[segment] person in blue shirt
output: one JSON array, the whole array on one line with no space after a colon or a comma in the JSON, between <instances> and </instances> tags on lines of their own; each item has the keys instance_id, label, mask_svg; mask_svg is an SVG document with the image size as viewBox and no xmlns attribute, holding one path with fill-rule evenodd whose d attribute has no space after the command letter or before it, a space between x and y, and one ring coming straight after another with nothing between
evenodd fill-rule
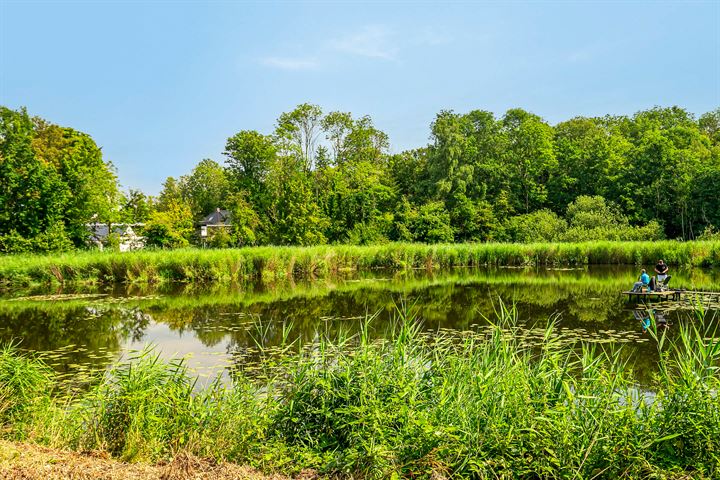
<instances>
[{"instance_id":1,"label":"person in blue shirt","mask_svg":"<svg viewBox=\"0 0 720 480\"><path fill-rule=\"evenodd\" d=\"M649 288L650 278L645 269L641 269L641 274L638 280L634 285L632 291L634 292L641 291L642 287L648 287L649 292L651 289Z\"/></svg>"}]
</instances>

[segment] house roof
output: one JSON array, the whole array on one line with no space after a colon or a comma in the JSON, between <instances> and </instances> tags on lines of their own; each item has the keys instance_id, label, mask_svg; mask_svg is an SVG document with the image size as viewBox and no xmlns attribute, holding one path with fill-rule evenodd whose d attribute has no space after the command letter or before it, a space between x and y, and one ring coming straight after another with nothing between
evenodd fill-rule
<instances>
[{"instance_id":1,"label":"house roof","mask_svg":"<svg viewBox=\"0 0 720 480\"><path fill-rule=\"evenodd\" d=\"M207 215L200 221L200 225L230 225L230 212L227 210L217 208L217 210Z\"/></svg>"},{"instance_id":2,"label":"house roof","mask_svg":"<svg viewBox=\"0 0 720 480\"><path fill-rule=\"evenodd\" d=\"M111 232L107 224L97 223L92 223L90 224L86 224L92 238L102 240L108 236L110 232L120 235L122 237L137 237L136 233L133 230L130 225L124 224L113 224Z\"/></svg>"}]
</instances>

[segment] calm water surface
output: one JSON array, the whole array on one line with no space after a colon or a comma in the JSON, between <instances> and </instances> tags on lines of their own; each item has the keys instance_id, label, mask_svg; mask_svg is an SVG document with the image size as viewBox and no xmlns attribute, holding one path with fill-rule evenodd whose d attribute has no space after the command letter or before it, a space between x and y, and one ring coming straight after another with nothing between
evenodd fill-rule
<instances>
[{"instance_id":1,"label":"calm water surface","mask_svg":"<svg viewBox=\"0 0 720 480\"><path fill-rule=\"evenodd\" d=\"M520 324L526 329L543 328L551 317L557 319L559 331L568 338L580 338L600 344L621 344L638 372L651 369L657 350L643 330L643 320L648 316L646 306L639 309L619 293L631 286L637 274L636 267L600 267L577 269L460 269L431 273L420 271L401 274L381 271L295 284L290 282L273 285L238 285L208 288L177 285L160 289L121 286L94 290L44 290L5 292L0 297L0 341L20 341L21 348L43 353L56 370L71 377L89 369L99 369L150 344L164 357L184 356L193 370L204 377L230 366L252 362L257 341L271 346L281 343L284 330L291 326L289 338L311 343L320 334L336 335L341 329L352 334L367 315L378 314L372 324L376 335L382 335L400 304L412 305L427 332L448 329L460 331L480 328L493 318L500 301L517 306ZM673 287L720 292L720 270L673 270ZM682 322L698 322L688 302L653 303L654 314L671 323L669 334ZM720 298L705 300L705 326L717 326Z\"/></svg>"}]
</instances>

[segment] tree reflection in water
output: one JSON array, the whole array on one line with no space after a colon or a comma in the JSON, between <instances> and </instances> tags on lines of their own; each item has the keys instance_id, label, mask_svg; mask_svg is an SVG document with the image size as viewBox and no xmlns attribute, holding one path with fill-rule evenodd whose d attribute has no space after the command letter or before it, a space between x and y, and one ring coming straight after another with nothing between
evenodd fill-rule
<instances>
[{"instance_id":1,"label":"tree reflection in water","mask_svg":"<svg viewBox=\"0 0 720 480\"><path fill-rule=\"evenodd\" d=\"M382 272L356 274L310 282L267 285L251 284L207 288L197 285L172 286L168 289L156 290L135 285L93 292L108 295L88 299L68 297L64 301L0 299L0 340L21 339L24 349L50 353L53 365L59 372L70 373L82 365L103 369L131 346L142 342L155 343L159 350L219 352L243 369L259 357L256 347L258 321L262 326L263 343L270 346L292 341L307 344L317 340L318 335L355 334L364 316L377 313L374 334L380 336L393 316L397 301L405 301L415 306L426 330L449 329L462 331L480 327L491 317L499 299L517 305L520 323L529 329L544 327L551 317L557 317L558 331L569 339L592 341L602 346L619 345L637 372L650 372L657 355L633 309L619 293L632 285L636 269L632 267L591 267L577 270L527 269L462 269L430 273L423 271L400 274ZM694 269L674 272L675 287L720 290L720 271ZM654 307L656 317L665 319L670 324L687 320L689 305L668 304ZM717 322L717 305L707 305L710 311L708 322ZM216 355L198 361L218 362L221 357ZM32 294L48 293L36 290Z\"/></svg>"}]
</instances>

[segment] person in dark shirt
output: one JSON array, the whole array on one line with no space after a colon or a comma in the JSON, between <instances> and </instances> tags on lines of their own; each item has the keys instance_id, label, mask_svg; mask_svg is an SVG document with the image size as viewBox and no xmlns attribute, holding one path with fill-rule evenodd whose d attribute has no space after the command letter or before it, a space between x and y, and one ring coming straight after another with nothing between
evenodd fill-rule
<instances>
[{"instance_id":1,"label":"person in dark shirt","mask_svg":"<svg viewBox=\"0 0 720 480\"><path fill-rule=\"evenodd\" d=\"M669 269L662 259L660 259L655 267L656 279L657 282L664 282L667 277L668 271Z\"/></svg>"}]
</instances>

